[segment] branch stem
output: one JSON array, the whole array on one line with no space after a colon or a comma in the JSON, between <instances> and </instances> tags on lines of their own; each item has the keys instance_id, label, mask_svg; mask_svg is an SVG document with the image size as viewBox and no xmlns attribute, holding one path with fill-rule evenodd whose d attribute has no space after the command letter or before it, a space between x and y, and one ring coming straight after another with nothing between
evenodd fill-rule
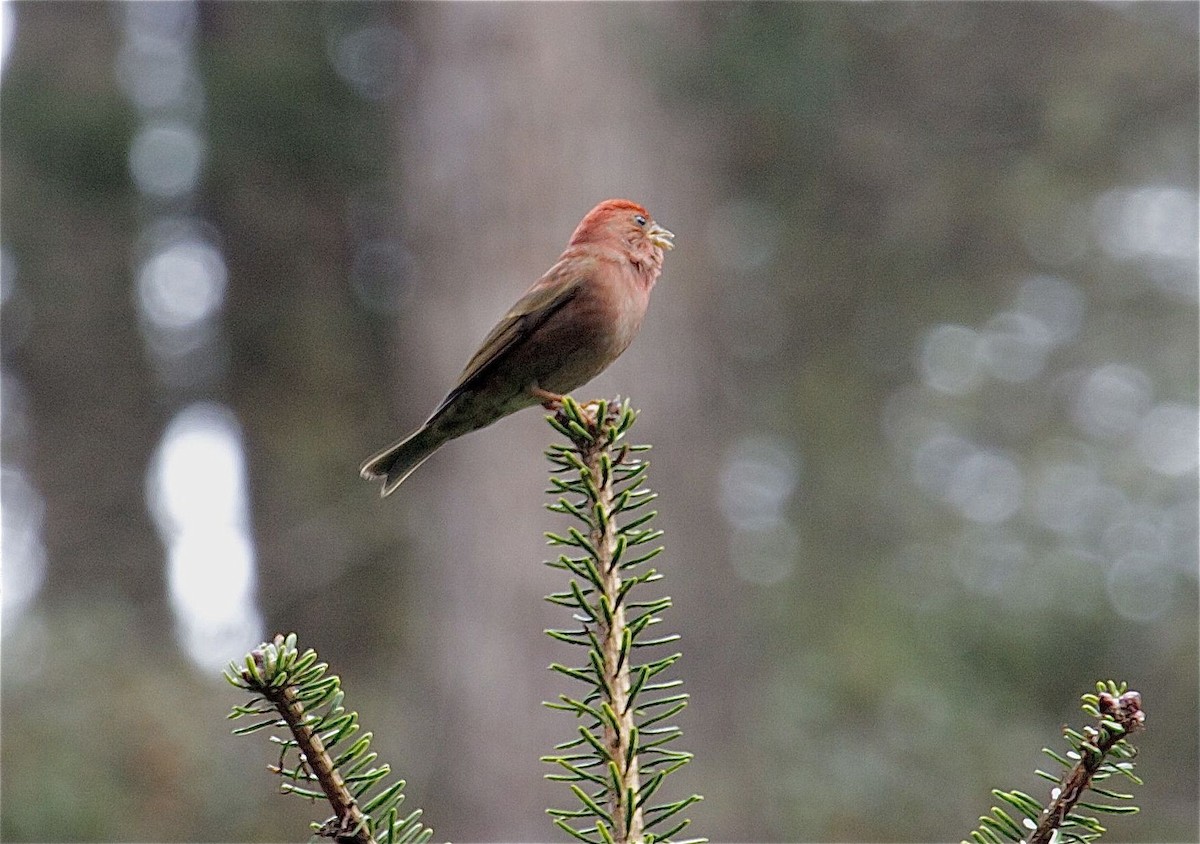
<instances>
[{"instance_id":1,"label":"branch stem","mask_svg":"<svg viewBox=\"0 0 1200 844\"><path fill-rule=\"evenodd\" d=\"M605 463L616 462L611 445L601 433L606 414L614 412L610 406L601 403L596 406L595 424L588 439L576 437L576 445L588 473L588 482L598 516L588 538L593 549L600 576L601 595L611 610L609 615L599 610L601 598L597 596L596 622L602 657L603 689L615 719L615 725L604 720L603 742L610 760L616 788L609 788L609 811L613 824L614 837L618 844L640 844L645 836L643 813L637 802L640 791L639 763L635 747L630 747L636 740L634 713L629 705L631 678L623 642L627 628L623 603L620 599L622 582L621 569L616 560L618 529L615 522L614 487L611 469L605 471Z\"/></svg>"},{"instance_id":2,"label":"branch stem","mask_svg":"<svg viewBox=\"0 0 1200 844\"><path fill-rule=\"evenodd\" d=\"M342 844L377 844L369 832L365 816L341 775L335 768L332 759L321 738L310 726L302 703L297 697L291 685L262 690L263 696L277 709L297 744L302 762L309 767L334 811L336 824L331 820L322 833Z\"/></svg>"}]
</instances>

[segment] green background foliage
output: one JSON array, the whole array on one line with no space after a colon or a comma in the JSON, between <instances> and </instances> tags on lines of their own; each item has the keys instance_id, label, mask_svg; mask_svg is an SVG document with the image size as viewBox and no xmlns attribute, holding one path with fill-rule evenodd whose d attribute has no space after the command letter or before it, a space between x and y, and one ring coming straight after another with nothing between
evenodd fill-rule
<instances>
[{"instance_id":1,"label":"green background foliage","mask_svg":"<svg viewBox=\"0 0 1200 844\"><path fill-rule=\"evenodd\" d=\"M1183 3L161 4L6 2L15 35L0 78L4 581L0 835L6 840L283 840L309 822L308 807L275 794L269 750L228 735L229 691L218 668L274 632L293 630L333 665L424 818L447 840L544 840L558 795L537 759L562 736L558 715L539 706L563 691L545 667L560 655L542 631L561 622L541 598L564 587L542 560L545 424L523 413L445 448L387 502L355 475L360 459L424 419L493 321L553 259L586 209L610 195L642 201L677 237L641 335L625 356L577 397L628 395L640 409L639 440L651 443L666 572L690 705L678 722L696 758L663 787L665 800L701 792L691 829L714 840L958 840L978 821L996 786L1040 794L1039 755L1098 677L1120 677L1144 695L1148 730L1138 738L1141 815L1111 819L1111 840L1197 840L1197 6ZM250 571L231 572L221 551L175 566L169 496L230 508ZM161 478L163 444L181 418L228 435L237 494L205 492L209 459ZM205 248L207 275L145 274L170 236ZM178 145L157 171L133 154L148 127L168 127Z\"/></svg>"}]
</instances>

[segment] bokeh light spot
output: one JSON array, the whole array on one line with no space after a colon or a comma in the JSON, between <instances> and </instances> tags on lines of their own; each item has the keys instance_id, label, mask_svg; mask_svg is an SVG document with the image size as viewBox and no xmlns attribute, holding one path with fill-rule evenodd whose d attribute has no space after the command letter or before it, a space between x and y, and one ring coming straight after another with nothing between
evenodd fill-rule
<instances>
[{"instance_id":1,"label":"bokeh light spot","mask_svg":"<svg viewBox=\"0 0 1200 844\"><path fill-rule=\"evenodd\" d=\"M1125 618L1143 623L1153 621L1161 616L1170 608L1176 587L1176 576L1171 570L1159 564L1155 558L1136 552L1122 557L1111 569L1106 579L1106 586L1111 605L1118 614Z\"/></svg>"},{"instance_id":2,"label":"bokeh light spot","mask_svg":"<svg viewBox=\"0 0 1200 844\"><path fill-rule=\"evenodd\" d=\"M1134 367L1118 364L1108 364L1095 369L1085 380L1076 393L1072 406L1072 418L1079 429L1086 434L1099 440L1115 440L1131 433L1150 406L1152 400L1150 380L1145 373Z\"/></svg>"},{"instance_id":3,"label":"bokeh light spot","mask_svg":"<svg viewBox=\"0 0 1200 844\"><path fill-rule=\"evenodd\" d=\"M187 329L212 317L223 304L228 272L221 254L213 247L200 241L185 241L170 245L152 256L145 262L138 276L139 304L143 313L155 327L178 330Z\"/></svg>"},{"instance_id":4,"label":"bokeh light spot","mask_svg":"<svg viewBox=\"0 0 1200 844\"><path fill-rule=\"evenodd\" d=\"M121 6L124 18L124 28L126 36L140 45L152 45L164 43L187 43L193 39L199 16L199 4L194 2L176 2L172 3L128 3Z\"/></svg>"},{"instance_id":5,"label":"bokeh light spot","mask_svg":"<svg viewBox=\"0 0 1200 844\"><path fill-rule=\"evenodd\" d=\"M154 471L152 509L164 529L172 533L180 533L216 524L237 525L243 522L246 508L244 470L239 428L229 412L217 405L202 402L189 407L176 416L166 431Z\"/></svg>"},{"instance_id":6,"label":"bokeh light spot","mask_svg":"<svg viewBox=\"0 0 1200 844\"><path fill-rule=\"evenodd\" d=\"M947 497L965 518L971 521L984 524L999 524L1011 518L1020 507L1023 488L1022 474L1012 458L1000 452L979 450L969 455L955 466Z\"/></svg>"},{"instance_id":7,"label":"bokeh light spot","mask_svg":"<svg viewBox=\"0 0 1200 844\"><path fill-rule=\"evenodd\" d=\"M15 625L38 592L45 576L46 554L41 540L44 505L41 495L31 485L23 472L5 467L0 472L0 554L4 560L0 571L0 585L2 589L3 624L5 633Z\"/></svg>"},{"instance_id":8,"label":"bokeh light spot","mask_svg":"<svg viewBox=\"0 0 1200 844\"><path fill-rule=\"evenodd\" d=\"M1199 224L1196 192L1179 187L1151 185L1130 189L1116 189L1105 192L1097 199L1094 211L1097 234L1103 249L1115 258L1157 257L1195 263L1198 254L1196 233Z\"/></svg>"},{"instance_id":9,"label":"bokeh light spot","mask_svg":"<svg viewBox=\"0 0 1200 844\"><path fill-rule=\"evenodd\" d=\"M0 75L7 64L15 40L16 28L16 15L15 4L9 0L0 0Z\"/></svg>"},{"instance_id":10,"label":"bokeh light spot","mask_svg":"<svg viewBox=\"0 0 1200 844\"><path fill-rule=\"evenodd\" d=\"M1164 403L1154 407L1140 420L1136 437L1136 448L1144 463L1155 472L1167 476L1176 477L1195 472L1200 461L1200 413L1196 407L1175 403Z\"/></svg>"},{"instance_id":11,"label":"bokeh light spot","mask_svg":"<svg viewBox=\"0 0 1200 844\"><path fill-rule=\"evenodd\" d=\"M997 379L1012 383L1022 383L1030 381L1040 375L1045 365L1047 354L1051 346L1051 335L1045 325L1038 319L1025 313L1015 312L1002 312L992 317L985 326L981 338L981 355L984 368Z\"/></svg>"},{"instance_id":12,"label":"bokeh light spot","mask_svg":"<svg viewBox=\"0 0 1200 844\"><path fill-rule=\"evenodd\" d=\"M720 503L725 516L735 528L750 530L779 522L799 482L799 459L786 441L768 436L751 435L738 440L721 467L719 487Z\"/></svg>"},{"instance_id":13,"label":"bokeh light spot","mask_svg":"<svg viewBox=\"0 0 1200 844\"><path fill-rule=\"evenodd\" d=\"M184 124L150 124L141 129L134 138L131 146L129 160L132 177L139 190L150 196L165 199L176 198L192 191L198 184L205 156L204 144L195 130Z\"/></svg>"},{"instance_id":14,"label":"bokeh light spot","mask_svg":"<svg viewBox=\"0 0 1200 844\"><path fill-rule=\"evenodd\" d=\"M924 384L939 392L955 395L967 394L977 387L981 380L980 361L980 341L978 333L973 329L959 325L939 325L926 334L919 353L920 368Z\"/></svg>"},{"instance_id":15,"label":"bokeh light spot","mask_svg":"<svg viewBox=\"0 0 1200 844\"><path fill-rule=\"evenodd\" d=\"M255 560L251 535L241 430L229 409L210 403L197 403L181 411L169 424L147 478L148 507L167 546L169 594L183 648L199 667L216 669L233 653L262 638L262 621L255 603Z\"/></svg>"},{"instance_id":16,"label":"bokeh light spot","mask_svg":"<svg viewBox=\"0 0 1200 844\"><path fill-rule=\"evenodd\" d=\"M189 61L185 45L163 40L146 41L127 40L117 57L117 78L125 95L137 106L145 110L175 108L185 103L198 84Z\"/></svg>"}]
</instances>

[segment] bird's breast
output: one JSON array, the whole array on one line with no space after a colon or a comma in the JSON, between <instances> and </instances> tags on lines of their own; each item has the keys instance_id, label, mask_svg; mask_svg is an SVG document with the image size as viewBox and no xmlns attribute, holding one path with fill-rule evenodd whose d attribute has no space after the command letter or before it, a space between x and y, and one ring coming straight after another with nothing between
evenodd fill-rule
<instances>
[{"instance_id":1,"label":"bird's breast","mask_svg":"<svg viewBox=\"0 0 1200 844\"><path fill-rule=\"evenodd\" d=\"M576 296L547 323L545 335L551 342L539 381L543 388L557 392L568 392L592 379L615 360L629 345L639 331L648 303L649 291L637 283L633 273L617 266L611 273L599 273L582 286Z\"/></svg>"}]
</instances>

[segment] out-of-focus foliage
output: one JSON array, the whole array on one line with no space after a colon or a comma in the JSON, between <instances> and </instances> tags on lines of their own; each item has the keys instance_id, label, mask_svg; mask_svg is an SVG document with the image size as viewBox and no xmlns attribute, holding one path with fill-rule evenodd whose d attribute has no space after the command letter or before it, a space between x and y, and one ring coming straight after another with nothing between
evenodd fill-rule
<instances>
[{"instance_id":1,"label":"out-of-focus foliage","mask_svg":"<svg viewBox=\"0 0 1200 844\"><path fill-rule=\"evenodd\" d=\"M364 455L425 417L489 325L553 259L583 211L609 195L638 199L678 236L640 338L582 397L632 395L652 444L668 571L692 704L680 719L695 757L663 790L705 794L694 827L714 840L946 840L969 830L998 785L1033 791L1037 749L1071 716L1071 700L1098 676L1121 676L1142 693L1154 720L1140 741L1141 813L1111 825L1126 840L1197 839L1197 6L1183 3L362 4L18 3L4 2L0 177L4 633L0 835L6 840L281 840L306 821L304 807L282 807L261 767L277 760L227 736L219 666L277 630L295 630L336 665L430 823L451 840L539 840L556 797L537 759L562 733L538 703L562 691L544 669L558 652L540 631L559 622L540 597L559 587L540 561L543 426L535 413L517 415L444 449L401 495L382 502L354 473Z\"/></svg>"}]
</instances>

